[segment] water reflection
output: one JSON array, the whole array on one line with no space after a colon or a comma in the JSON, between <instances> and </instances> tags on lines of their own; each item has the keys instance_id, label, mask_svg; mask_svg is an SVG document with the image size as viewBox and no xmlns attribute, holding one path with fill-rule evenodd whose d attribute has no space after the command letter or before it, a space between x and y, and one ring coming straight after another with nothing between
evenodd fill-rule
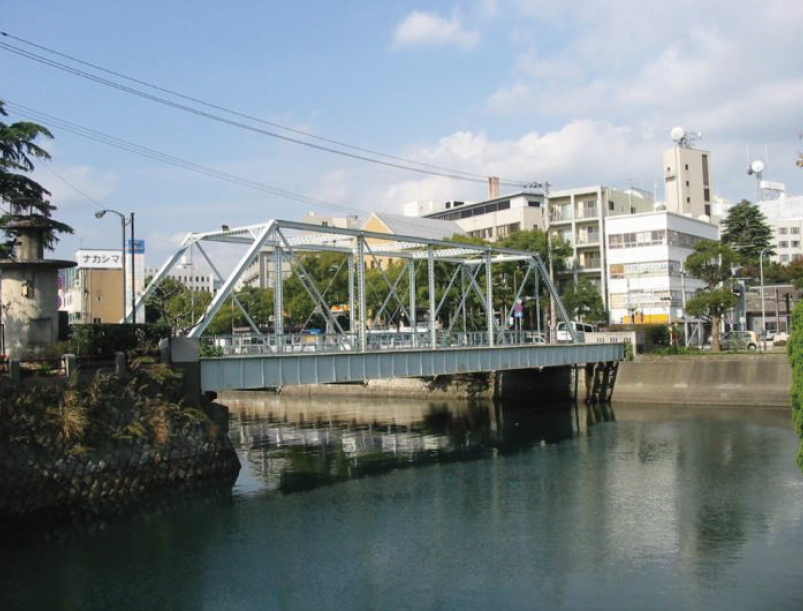
<instances>
[{"instance_id":1,"label":"water reflection","mask_svg":"<svg viewBox=\"0 0 803 611\"><path fill-rule=\"evenodd\" d=\"M407 400L385 400L380 403L364 399L328 401L278 397L228 402L231 414L230 434L244 467L237 485L237 491L250 492L261 490L297 491L410 466L508 454L541 443L555 443L572 437L579 432L577 409L564 405L550 408L508 407L490 403L446 402L426 402Z\"/></svg>"}]
</instances>

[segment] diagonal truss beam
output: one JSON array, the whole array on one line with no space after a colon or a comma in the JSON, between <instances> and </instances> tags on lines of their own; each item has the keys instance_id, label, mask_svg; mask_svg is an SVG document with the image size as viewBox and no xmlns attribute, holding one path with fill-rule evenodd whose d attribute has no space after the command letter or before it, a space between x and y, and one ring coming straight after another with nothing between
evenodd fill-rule
<instances>
[{"instance_id":1,"label":"diagonal truss beam","mask_svg":"<svg viewBox=\"0 0 803 611\"><path fill-rule=\"evenodd\" d=\"M274 222L271 222L261 226L258 234L251 245L215 295L198 323L188 332L188 337L200 337L225 300L232 292L235 285L245 270L253 261L271 233L275 231Z\"/></svg>"}]
</instances>

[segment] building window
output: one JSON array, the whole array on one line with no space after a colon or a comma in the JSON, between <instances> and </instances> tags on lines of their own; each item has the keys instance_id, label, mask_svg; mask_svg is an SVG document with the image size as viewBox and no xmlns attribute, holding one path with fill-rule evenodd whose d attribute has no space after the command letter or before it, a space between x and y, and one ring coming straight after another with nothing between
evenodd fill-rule
<instances>
[{"instance_id":1,"label":"building window","mask_svg":"<svg viewBox=\"0 0 803 611\"><path fill-rule=\"evenodd\" d=\"M800 241L791 241L791 248L799 248L800 246Z\"/></svg>"},{"instance_id":2,"label":"building window","mask_svg":"<svg viewBox=\"0 0 803 611\"><path fill-rule=\"evenodd\" d=\"M710 190L709 188L705 188L704 191L704 201L709 202L710 200Z\"/></svg>"},{"instance_id":3,"label":"building window","mask_svg":"<svg viewBox=\"0 0 803 611\"><path fill-rule=\"evenodd\" d=\"M689 170L689 168L688 164L685 164L685 170Z\"/></svg>"},{"instance_id":4,"label":"building window","mask_svg":"<svg viewBox=\"0 0 803 611\"><path fill-rule=\"evenodd\" d=\"M787 228L785 227L781 227L777 229L778 235L787 235Z\"/></svg>"},{"instance_id":5,"label":"building window","mask_svg":"<svg viewBox=\"0 0 803 611\"><path fill-rule=\"evenodd\" d=\"M790 229L790 233L794 235L799 235L800 233L800 227L791 227Z\"/></svg>"},{"instance_id":6,"label":"building window","mask_svg":"<svg viewBox=\"0 0 803 611\"><path fill-rule=\"evenodd\" d=\"M783 262L788 262L789 260L789 255L785 254L781 254L783 255L780 255L780 261Z\"/></svg>"},{"instance_id":7,"label":"building window","mask_svg":"<svg viewBox=\"0 0 803 611\"><path fill-rule=\"evenodd\" d=\"M608 203L608 207L609 211L614 211L615 209L615 205L613 201L609 201Z\"/></svg>"},{"instance_id":8,"label":"building window","mask_svg":"<svg viewBox=\"0 0 803 611\"><path fill-rule=\"evenodd\" d=\"M685 182L685 183L688 188L690 184L688 180L686 181Z\"/></svg>"},{"instance_id":9,"label":"building window","mask_svg":"<svg viewBox=\"0 0 803 611\"><path fill-rule=\"evenodd\" d=\"M446 209L450 209L452 204L450 203L452 202L446 202L445 207Z\"/></svg>"},{"instance_id":10,"label":"building window","mask_svg":"<svg viewBox=\"0 0 803 611\"><path fill-rule=\"evenodd\" d=\"M788 241L779 241L778 247L783 249L788 248L789 244Z\"/></svg>"},{"instance_id":11,"label":"building window","mask_svg":"<svg viewBox=\"0 0 803 611\"><path fill-rule=\"evenodd\" d=\"M687 203L690 203L690 197L687 197L686 200Z\"/></svg>"},{"instance_id":12,"label":"building window","mask_svg":"<svg viewBox=\"0 0 803 611\"><path fill-rule=\"evenodd\" d=\"M709 174L708 159L707 155L702 155L702 163L703 185L709 185Z\"/></svg>"},{"instance_id":13,"label":"building window","mask_svg":"<svg viewBox=\"0 0 803 611\"><path fill-rule=\"evenodd\" d=\"M710 217L711 215L711 208L710 204L705 204L705 215Z\"/></svg>"},{"instance_id":14,"label":"building window","mask_svg":"<svg viewBox=\"0 0 803 611\"><path fill-rule=\"evenodd\" d=\"M531 207L540 207L540 201L528 201L528 206Z\"/></svg>"}]
</instances>

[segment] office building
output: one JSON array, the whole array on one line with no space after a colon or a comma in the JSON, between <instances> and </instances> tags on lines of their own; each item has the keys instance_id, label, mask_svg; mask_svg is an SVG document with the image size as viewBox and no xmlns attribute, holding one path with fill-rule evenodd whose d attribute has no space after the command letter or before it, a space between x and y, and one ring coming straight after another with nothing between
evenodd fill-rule
<instances>
[{"instance_id":1,"label":"office building","mask_svg":"<svg viewBox=\"0 0 803 611\"><path fill-rule=\"evenodd\" d=\"M607 246L606 283L608 290L607 300L611 323L666 323L682 322L685 315L683 304L705 285L702 281L686 275L684 271L685 260L692 252L695 244L703 239L718 240L718 227L708 222L668 211L656 211L606 219L605 232Z\"/></svg>"}]
</instances>

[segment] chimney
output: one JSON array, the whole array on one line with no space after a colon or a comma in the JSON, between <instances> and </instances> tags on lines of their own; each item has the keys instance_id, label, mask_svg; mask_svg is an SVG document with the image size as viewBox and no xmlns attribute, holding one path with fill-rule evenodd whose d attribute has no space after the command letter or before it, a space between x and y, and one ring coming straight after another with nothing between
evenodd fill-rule
<instances>
[{"instance_id":1,"label":"chimney","mask_svg":"<svg viewBox=\"0 0 803 611\"><path fill-rule=\"evenodd\" d=\"M494 176L488 177L489 199L494 199L499 197L499 178Z\"/></svg>"}]
</instances>

